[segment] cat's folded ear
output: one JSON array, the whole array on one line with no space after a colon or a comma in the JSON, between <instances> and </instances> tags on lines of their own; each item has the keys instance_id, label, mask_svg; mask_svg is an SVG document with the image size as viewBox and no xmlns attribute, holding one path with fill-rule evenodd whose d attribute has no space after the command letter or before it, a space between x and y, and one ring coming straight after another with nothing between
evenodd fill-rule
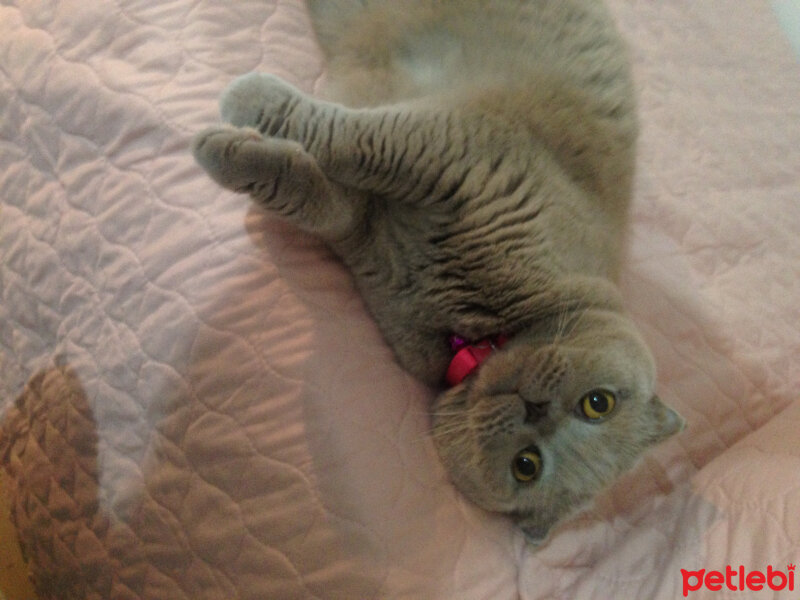
<instances>
[{"instance_id":1,"label":"cat's folded ear","mask_svg":"<svg viewBox=\"0 0 800 600\"><path fill-rule=\"evenodd\" d=\"M649 412L655 425L653 433L653 443L657 443L683 430L686 425L685 419L673 409L663 403L657 395L653 395L648 404Z\"/></svg>"}]
</instances>

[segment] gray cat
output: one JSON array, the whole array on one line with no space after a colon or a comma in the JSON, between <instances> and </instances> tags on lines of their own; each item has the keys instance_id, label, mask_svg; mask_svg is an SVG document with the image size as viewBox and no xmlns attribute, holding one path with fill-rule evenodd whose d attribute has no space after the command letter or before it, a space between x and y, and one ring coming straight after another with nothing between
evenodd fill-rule
<instances>
[{"instance_id":1,"label":"gray cat","mask_svg":"<svg viewBox=\"0 0 800 600\"><path fill-rule=\"evenodd\" d=\"M325 240L351 270L361 294L403 367L432 386L445 386L433 409L433 440L454 484L480 507L513 516L533 543L544 540L554 525L583 506L649 448L682 429L684 420L655 396L655 370L652 356L623 308L614 280L618 271L631 192L636 132L635 103L625 48L599 0L311 0L311 18L328 62L334 102L312 98L272 75L249 74L234 81L221 98L222 118L230 124L204 131L194 139L193 152L200 165L223 187L250 194L257 203Z\"/></svg>"}]
</instances>

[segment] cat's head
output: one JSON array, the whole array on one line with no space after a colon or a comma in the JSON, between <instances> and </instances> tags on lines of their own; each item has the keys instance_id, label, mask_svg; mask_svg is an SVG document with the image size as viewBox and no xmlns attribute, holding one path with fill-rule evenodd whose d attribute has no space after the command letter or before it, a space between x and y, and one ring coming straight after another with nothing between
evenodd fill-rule
<instances>
[{"instance_id":1,"label":"cat's head","mask_svg":"<svg viewBox=\"0 0 800 600\"><path fill-rule=\"evenodd\" d=\"M599 491L635 463L646 450L682 429L685 421L655 395L655 367L649 351L629 319L615 311L589 310L570 316L558 326L518 333L503 349L492 354L473 375L438 398L434 413L433 433L437 449L454 484L470 499L487 510L508 514L514 518L533 543L544 541L553 526L591 501Z\"/></svg>"}]
</instances>

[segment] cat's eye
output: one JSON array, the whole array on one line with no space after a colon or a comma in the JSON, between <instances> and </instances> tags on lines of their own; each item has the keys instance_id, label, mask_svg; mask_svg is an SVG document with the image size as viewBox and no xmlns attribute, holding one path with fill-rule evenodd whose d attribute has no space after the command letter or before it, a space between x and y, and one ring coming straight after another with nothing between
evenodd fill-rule
<instances>
[{"instance_id":1,"label":"cat's eye","mask_svg":"<svg viewBox=\"0 0 800 600\"><path fill-rule=\"evenodd\" d=\"M534 480L540 473L542 465L542 460L538 450L534 447L530 447L519 452L514 458L512 465L512 472L515 479L520 482L528 482Z\"/></svg>"},{"instance_id":2,"label":"cat's eye","mask_svg":"<svg viewBox=\"0 0 800 600\"><path fill-rule=\"evenodd\" d=\"M593 420L601 419L612 413L616 405L616 400L615 395L611 392L606 390L598 389L590 392L583 397L579 404L579 408L582 415L588 419Z\"/></svg>"}]
</instances>

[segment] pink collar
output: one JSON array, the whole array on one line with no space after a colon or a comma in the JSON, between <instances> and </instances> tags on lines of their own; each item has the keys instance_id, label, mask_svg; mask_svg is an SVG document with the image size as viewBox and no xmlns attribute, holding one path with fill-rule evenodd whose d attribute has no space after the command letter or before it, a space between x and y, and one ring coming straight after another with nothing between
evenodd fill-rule
<instances>
[{"instance_id":1,"label":"pink collar","mask_svg":"<svg viewBox=\"0 0 800 600\"><path fill-rule=\"evenodd\" d=\"M479 367L494 350L501 348L508 341L508 336L502 334L483 339L471 345L462 337L454 334L449 337L450 345L455 354L448 367L445 379L450 386L456 386Z\"/></svg>"}]
</instances>

